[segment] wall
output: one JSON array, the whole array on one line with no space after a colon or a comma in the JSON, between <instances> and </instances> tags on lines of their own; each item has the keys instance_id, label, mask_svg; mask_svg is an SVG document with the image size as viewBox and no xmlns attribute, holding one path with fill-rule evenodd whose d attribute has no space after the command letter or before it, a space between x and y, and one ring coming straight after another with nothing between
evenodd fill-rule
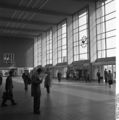
<instances>
[{"instance_id":1,"label":"wall","mask_svg":"<svg viewBox=\"0 0 119 120\"><path fill-rule=\"evenodd\" d=\"M0 67L8 67L12 66L5 63L3 63L3 54L6 53L14 53L15 55L15 67L33 67L33 62L34 64L33 58L34 52L33 54L34 44L34 40L32 39L21 38L13 37L0 37Z\"/></svg>"}]
</instances>

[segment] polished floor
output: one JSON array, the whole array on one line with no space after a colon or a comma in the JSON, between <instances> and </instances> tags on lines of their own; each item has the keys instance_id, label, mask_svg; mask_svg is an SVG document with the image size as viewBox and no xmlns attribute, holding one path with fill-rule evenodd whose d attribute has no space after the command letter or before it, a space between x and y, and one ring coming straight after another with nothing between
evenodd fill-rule
<instances>
[{"instance_id":1,"label":"polished floor","mask_svg":"<svg viewBox=\"0 0 119 120\"><path fill-rule=\"evenodd\" d=\"M61 83L58 83L56 79L52 81L51 92L49 95L47 94L43 84L41 86L42 90L41 103L41 114L39 115L34 115L32 111L33 111L33 103L32 98L30 92L30 85L28 92L24 92L24 86L23 82L21 78L14 78L14 97L17 104L16 106L12 106L9 101L7 102L8 106L6 107L0 107L0 120L115 120L115 85L113 85L111 89L109 86L102 83L100 85L97 83L91 82L93 83L73 82L61 81ZM2 99L1 97L4 90L4 82L2 86L0 89L0 104Z\"/></svg>"}]
</instances>

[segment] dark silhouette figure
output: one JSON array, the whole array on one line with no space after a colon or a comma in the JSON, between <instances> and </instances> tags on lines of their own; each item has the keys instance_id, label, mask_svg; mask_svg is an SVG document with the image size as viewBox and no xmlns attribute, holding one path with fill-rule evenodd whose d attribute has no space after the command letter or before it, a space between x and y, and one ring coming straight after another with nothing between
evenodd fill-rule
<instances>
[{"instance_id":1,"label":"dark silhouette figure","mask_svg":"<svg viewBox=\"0 0 119 120\"><path fill-rule=\"evenodd\" d=\"M45 82L44 80L44 85L46 89L48 94L50 93L50 89L51 83L50 73L49 69L47 69L46 73Z\"/></svg>"},{"instance_id":2,"label":"dark silhouette figure","mask_svg":"<svg viewBox=\"0 0 119 120\"><path fill-rule=\"evenodd\" d=\"M105 82L107 85L108 81L108 73L106 69L105 68L104 73Z\"/></svg>"},{"instance_id":3,"label":"dark silhouette figure","mask_svg":"<svg viewBox=\"0 0 119 120\"><path fill-rule=\"evenodd\" d=\"M31 95L33 96L34 104L33 108L34 110L34 114L40 114L40 103L41 91L40 84L41 84L43 79L42 74L42 69L40 68L38 68L34 73L31 78Z\"/></svg>"},{"instance_id":4,"label":"dark silhouette figure","mask_svg":"<svg viewBox=\"0 0 119 120\"><path fill-rule=\"evenodd\" d=\"M111 86L113 83L113 77L111 71L109 69L108 78L108 82L110 89L111 87Z\"/></svg>"},{"instance_id":5,"label":"dark silhouette figure","mask_svg":"<svg viewBox=\"0 0 119 120\"><path fill-rule=\"evenodd\" d=\"M24 88L26 92L28 89L28 84L30 84L30 76L28 72L26 71L22 74L23 82L24 80L24 85L25 87Z\"/></svg>"},{"instance_id":6,"label":"dark silhouette figure","mask_svg":"<svg viewBox=\"0 0 119 120\"><path fill-rule=\"evenodd\" d=\"M97 76L99 85L100 84L101 76L100 75L100 71L98 69Z\"/></svg>"},{"instance_id":7,"label":"dark silhouette figure","mask_svg":"<svg viewBox=\"0 0 119 120\"><path fill-rule=\"evenodd\" d=\"M2 84L3 79L1 73L0 75L0 87Z\"/></svg>"},{"instance_id":8,"label":"dark silhouette figure","mask_svg":"<svg viewBox=\"0 0 119 120\"><path fill-rule=\"evenodd\" d=\"M58 72L57 77L59 82L61 82L61 74L62 73Z\"/></svg>"},{"instance_id":9,"label":"dark silhouette figure","mask_svg":"<svg viewBox=\"0 0 119 120\"><path fill-rule=\"evenodd\" d=\"M12 104L12 105L16 105L16 104L13 98L13 85L12 78L13 72L11 71L10 70L9 75L6 80L5 88L5 92L3 92L3 100L1 105L2 107L7 106L6 102L8 101L6 100L10 100Z\"/></svg>"}]
</instances>

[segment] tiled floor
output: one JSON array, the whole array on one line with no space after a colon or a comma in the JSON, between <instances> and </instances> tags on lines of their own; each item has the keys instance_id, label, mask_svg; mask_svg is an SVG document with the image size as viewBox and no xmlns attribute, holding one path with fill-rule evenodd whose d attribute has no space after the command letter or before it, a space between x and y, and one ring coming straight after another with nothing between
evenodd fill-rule
<instances>
[{"instance_id":1,"label":"tiled floor","mask_svg":"<svg viewBox=\"0 0 119 120\"><path fill-rule=\"evenodd\" d=\"M24 86L21 78L14 78L14 97L17 103L17 105L12 107L8 101L9 106L2 108L0 106L0 120L115 120L115 86L113 86L110 90L109 87L103 84L98 85L97 83L89 83L69 82L63 81L60 83L56 82L58 81L53 81L51 89L51 94L47 95L46 91L43 84L41 86L42 90L41 103L41 114L39 115L34 115L32 111L33 111L32 98L30 94L30 85L29 87L29 91L25 94L24 87ZM1 95L3 90L4 92L4 83L2 89L0 87L0 103L1 101Z\"/></svg>"}]
</instances>

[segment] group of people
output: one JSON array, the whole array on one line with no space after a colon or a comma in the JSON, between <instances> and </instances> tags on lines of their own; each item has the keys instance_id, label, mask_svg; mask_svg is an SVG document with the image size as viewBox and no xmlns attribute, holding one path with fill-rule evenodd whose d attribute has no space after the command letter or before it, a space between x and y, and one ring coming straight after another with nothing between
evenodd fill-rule
<instances>
[{"instance_id":1,"label":"group of people","mask_svg":"<svg viewBox=\"0 0 119 120\"><path fill-rule=\"evenodd\" d=\"M44 87L45 87L48 94L50 93L51 79L50 69L48 67L45 71L41 68L36 68L38 69L34 69L29 75L28 71L26 71L22 74L23 82L24 80L25 91L29 90L28 89L28 85L31 84L31 95L33 98L33 110L34 114L40 114L40 104L41 90L40 85L44 80ZM7 78L6 77L5 90L3 93L1 106L3 107L8 105L6 103L8 99L9 100L10 100L12 105L16 105L16 103L13 96L13 83L12 81L13 71L9 71L9 74ZM106 85L108 82L110 88L113 83L113 79L112 74L110 70L108 72L105 68L104 75ZM101 77L100 72L98 69L97 75L98 79L98 83L100 83ZM61 80L61 74L62 73L58 72L57 76L58 78L59 83ZM0 74L0 86L2 83L2 77Z\"/></svg>"},{"instance_id":2,"label":"group of people","mask_svg":"<svg viewBox=\"0 0 119 120\"><path fill-rule=\"evenodd\" d=\"M44 87L45 87L48 94L50 93L51 80L49 68L48 67L45 71L41 68L39 68L37 69L32 71L31 74L27 74L29 73L25 71L22 76L23 80L24 80L25 90L26 91L28 90L28 86L26 85L31 84L31 95L33 98L33 110L34 114L40 114L40 104L41 90L40 85L44 80ZM16 103L13 96L13 83L12 81L13 71L10 71L8 77L6 79L5 87L5 91L3 93L1 106L3 107L7 106L6 102L8 101L6 100L10 100L12 105L16 105Z\"/></svg>"},{"instance_id":3,"label":"group of people","mask_svg":"<svg viewBox=\"0 0 119 120\"><path fill-rule=\"evenodd\" d=\"M104 75L105 83L110 85L109 86L111 89L111 85L113 84L113 76L110 69L108 72L106 68L104 71ZM98 71L97 73L98 83L102 82L101 81L102 77L99 70Z\"/></svg>"}]
</instances>

